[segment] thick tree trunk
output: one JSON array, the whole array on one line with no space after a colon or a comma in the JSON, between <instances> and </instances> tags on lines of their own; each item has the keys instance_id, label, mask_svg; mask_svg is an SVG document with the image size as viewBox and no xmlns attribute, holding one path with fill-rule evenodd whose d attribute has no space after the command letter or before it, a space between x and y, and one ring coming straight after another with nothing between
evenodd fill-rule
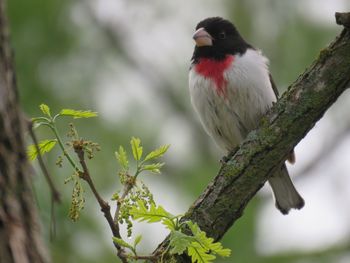
<instances>
[{"instance_id":1,"label":"thick tree trunk","mask_svg":"<svg viewBox=\"0 0 350 263\"><path fill-rule=\"evenodd\" d=\"M23 135L22 118L18 103L18 96L12 59L12 54L8 39L8 31L7 22L4 9L4 1L0 0L0 263L16 263L49 262L48 258L46 254L46 249L43 245L39 229L36 207L33 198L30 185L30 170L25 154Z\"/></svg>"}]
</instances>

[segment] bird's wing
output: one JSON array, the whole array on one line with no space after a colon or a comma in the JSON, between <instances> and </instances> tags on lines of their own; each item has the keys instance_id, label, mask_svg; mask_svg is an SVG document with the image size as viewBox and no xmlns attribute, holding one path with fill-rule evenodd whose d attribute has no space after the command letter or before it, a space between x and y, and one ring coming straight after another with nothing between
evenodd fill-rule
<instances>
[{"instance_id":1,"label":"bird's wing","mask_svg":"<svg viewBox=\"0 0 350 263\"><path fill-rule=\"evenodd\" d=\"M272 88L275 94L277 99L278 99L279 95L279 93L275 83L273 79L271 74L269 74L269 78L271 83Z\"/></svg>"}]
</instances>

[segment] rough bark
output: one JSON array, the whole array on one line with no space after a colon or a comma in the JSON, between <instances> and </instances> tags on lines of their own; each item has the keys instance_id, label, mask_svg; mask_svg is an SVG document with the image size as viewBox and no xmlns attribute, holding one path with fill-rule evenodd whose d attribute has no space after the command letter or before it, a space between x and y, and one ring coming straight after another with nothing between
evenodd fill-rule
<instances>
[{"instance_id":1,"label":"rough bark","mask_svg":"<svg viewBox=\"0 0 350 263\"><path fill-rule=\"evenodd\" d=\"M12 54L8 39L8 31L7 22L4 9L4 1L0 0L0 262L13 263L48 262L48 258L46 254L46 250L41 241L41 237L38 224L36 209L30 186L30 168L27 163L24 146L21 112L18 103L18 93L16 87L15 74L13 66Z\"/></svg>"},{"instance_id":2,"label":"rough bark","mask_svg":"<svg viewBox=\"0 0 350 263\"><path fill-rule=\"evenodd\" d=\"M229 161L222 166L219 172L203 193L195 202L184 217L195 221L207 234L218 241L242 214L247 204L273 173L274 169L284 162L288 154L324 114L327 109L332 105L345 89L350 88L350 13L340 14L336 13L337 23L345 26L340 35L326 48L321 51L318 58L312 64L288 89L269 112L262 120L258 129L251 132L237 150L231 153ZM167 262L190 262L187 256L169 258ZM156 252L162 251L165 247L167 239L157 248Z\"/></svg>"}]
</instances>

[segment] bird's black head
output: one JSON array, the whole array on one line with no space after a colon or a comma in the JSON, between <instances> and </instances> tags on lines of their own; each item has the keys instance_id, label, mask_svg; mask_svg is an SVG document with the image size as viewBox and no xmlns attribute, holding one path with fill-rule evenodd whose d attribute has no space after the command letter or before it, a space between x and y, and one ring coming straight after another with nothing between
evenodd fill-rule
<instances>
[{"instance_id":1,"label":"bird's black head","mask_svg":"<svg viewBox=\"0 0 350 263\"><path fill-rule=\"evenodd\" d=\"M213 17L202 20L196 27L196 31L193 37L196 42L194 53L192 58L196 63L199 58L210 58L218 60L224 59L226 55L244 54L247 48L252 48L241 36L235 27L231 22L220 17Z\"/></svg>"}]
</instances>

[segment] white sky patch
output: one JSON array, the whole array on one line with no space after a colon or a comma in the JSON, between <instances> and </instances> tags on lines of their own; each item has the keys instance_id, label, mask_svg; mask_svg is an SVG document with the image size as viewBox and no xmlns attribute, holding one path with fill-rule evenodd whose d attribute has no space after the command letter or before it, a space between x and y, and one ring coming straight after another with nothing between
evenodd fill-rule
<instances>
[{"instance_id":1,"label":"white sky patch","mask_svg":"<svg viewBox=\"0 0 350 263\"><path fill-rule=\"evenodd\" d=\"M309 177L317 176L317 185L313 177L303 181L303 185L297 185L298 190L303 196L306 202L305 207L299 211L291 211L287 216L283 216L274 206L271 198L262 208L258 224L258 233L257 244L259 252L263 254L278 253L276 252L299 250L303 251L323 249L346 240L349 233L349 222L348 218L341 217L340 214L346 205L339 203L336 197L337 193L331 185L331 181L335 175L327 175L322 173L322 169L317 169L314 174Z\"/></svg>"},{"instance_id":2,"label":"white sky patch","mask_svg":"<svg viewBox=\"0 0 350 263\"><path fill-rule=\"evenodd\" d=\"M193 160L193 152L188 149L195 149L195 145L193 145L192 135L192 131L187 122L179 116L172 116L172 117L163 122L162 125L159 138L160 144L164 144L164 142L171 145L171 154L167 157L172 159L170 160L177 165L184 165L184 160Z\"/></svg>"},{"instance_id":3,"label":"white sky patch","mask_svg":"<svg viewBox=\"0 0 350 263\"><path fill-rule=\"evenodd\" d=\"M350 8L350 1L346 0L310 0L306 1L302 0L297 1L300 12L304 15L305 19L307 19L311 22L320 23L324 26L329 27L339 27L335 22L335 18L334 16L335 12L348 12Z\"/></svg>"},{"instance_id":4,"label":"white sky patch","mask_svg":"<svg viewBox=\"0 0 350 263\"><path fill-rule=\"evenodd\" d=\"M145 117L147 118L147 122L154 123L162 117L165 112L158 109L163 109L166 111L167 108L157 96L154 89L151 87L149 82L141 75L137 71L133 71L132 69L120 66L120 64L114 65L111 71L102 73L99 77L97 83L98 88L94 90L98 107L102 117L111 122L116 123L131 117L131 113L136 114L141 111L143 118L139 121L146 121Z\"/></svg>"},{"instance_id":5,"label":"white sky patch","mask_svg":"<svg viewBox=\"0 0 350 263\"><path fill-rule=\"evenodd\" d=\"M316 124L314 128L308 133L306 137L299 142L295 149L296 161L295 165L291 165L287 162L288 169L292 175L299 174L303 168L313 160L323 148L326 141L326 136L329 136L329 133L332 129L332 123L328 118L324 118Z\"/></svg>"},{"instance_id":6,"label":"white sky patch","mask_svg":"<svg viewBox=\"0 0 350 263\"><path fill-rule=\"evenodd\" d=\"M187 1L183 0L175 1L153 1L151 9L148 2L135 1L137 2L117 3L121 1L107 0L100 0L92 2L95 8L97 16L101 21L107 24L114 25L115 30L123 30L118 35L123 37L138 58L143 60L153 66L165 74L173 74L174 64L187 65L186 72L188 68L194 45L192 37L196 24L201 20L209 16L220 15L225 16L225 12L222 6L210 1ZM179 6L186 6L186 8L179 8Z\"/></svg>"}]
</instances>

